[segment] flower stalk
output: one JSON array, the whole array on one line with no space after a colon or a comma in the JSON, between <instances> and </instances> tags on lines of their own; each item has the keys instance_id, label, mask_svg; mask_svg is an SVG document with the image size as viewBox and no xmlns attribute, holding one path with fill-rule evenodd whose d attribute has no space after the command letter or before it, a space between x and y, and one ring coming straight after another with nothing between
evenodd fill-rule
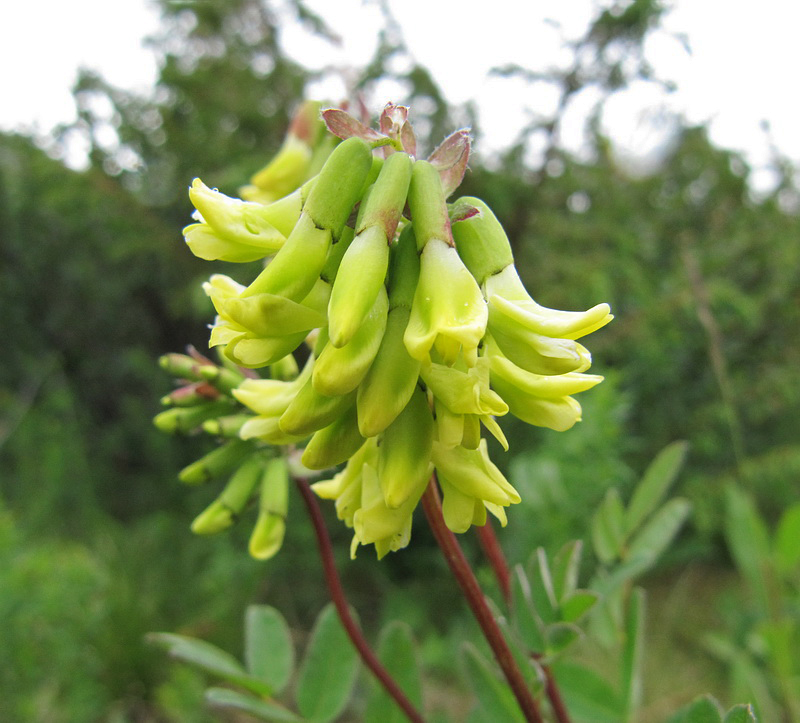
<instances>
[{"instance_id":1,"label":"flower stalk","mask_svg":"<svg viewBox=\"0 0 800 723\"><path fill-rule=\"evenodd\" d=\"M348 603L336 569L332 546L317 499L308 482L304 478L295 477L295 482L307 509L316 537L326 581L331 598L344 629L360 656L363 662L412 723L424 723L424 719L381 663L370 647L350 613Z\"/></svg>"},{"instance_id":2,"label":"flower stalk","mask_svg":"<svg viewBox=\"0 0 800 723\"><path fill-rule=\"evenodd\" d=\"M433 475L422 498L423 507L426 517L437 542L473 613L515 697L526 720L530 723L543 723L538 706L526 684L524 678L515 661L512 653L487 603L477 580L454 534L445 523L435 477Z\"/></svg>"},{"instance_id":3,"label":"flower stalk","mask_svg":"<svg viewBox=\"0 0 800 723\"><path fill-rule=\"evenodd\" d=\"M480 544L483 552L491 566L507 607L511 607L512 601L510 579L510 573L505 556L494 531L491 521L487 519L486 525L477 528ZM541 666L544 676L545 692L557 723L572 723L569 714L551 670L548 666Z\"/></svg>"}]
</instances>

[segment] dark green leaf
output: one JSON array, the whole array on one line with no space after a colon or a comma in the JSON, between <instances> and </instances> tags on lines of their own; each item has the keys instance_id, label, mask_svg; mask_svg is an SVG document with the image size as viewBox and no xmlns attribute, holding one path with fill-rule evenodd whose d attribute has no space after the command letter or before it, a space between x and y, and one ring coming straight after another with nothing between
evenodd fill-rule
<instances>
[{"instance_id":1,"label":"dark green leaf","mask_svg":"<svg viewBox=\"0 0 800 723\"><path fill-rule=\"evenodd\" d=\"M710 695L705 695L696 699L686 706L677 711L666 723L722 723L722 709L718 702Z\"/></svg>"},{"instance_id":2,"label":"dark green leaf","mask_svg":"<svg viewBox=\"0 0 800 723\"><path fill-rule=\"evenodd\" d=\"M735 706L729 710L724 719L723 723L758 723L758 719L755 713L753 706L749 704L741 704Z\"/></svg>"},{"instance_id":3,"label":"dark green leaf","mask_svg":"<svg viewBox=\"0 0 800 723\"><path fill-rule=\"evenodd\" d=\"M645 566L641 572L652 566L671 543L689 514L691 506L688 501L680 498L675 498L668 502L654 514L632 539L628 548L626 558L632 562L639 560Z\"/></svg>"},{"instance_id":4,"label":"dark green leaf","mask_svg":"<svg viewBox=\"0 0 800 723\"><path fill-rule=\"evenodd\" d=\"M244 654L246 666L249 673L268 684L277 693L283 690L291 676L294 664L294 648L288 625L278 610L266 605L252 605L247 608L245 619L245 645Z\"/></svg>"},{"instance_id":5,"label":"dark green leaf","mask_svg":"<svg viewBox=\"0 0 800 723\"><path fill-rule=\"evenodd\" d=\"M800 504L796 504L785 511L781 518L775 535L774 546L774 553L776 565L781 572L785 574L792 573L800 563Z\"/></svg>"},{"instance_id":6,"label":"dark green leaf","mask_svg":"<svg viewBox=\"0 0 800 723\"><path fill-rule=\"evenodd\" d=\"M604 499L592 518L591 531L592 542L598 558L603 564L609 564L620 557L625 539L625 512L616 489L612 488L608 490Z\"/></svg>"},{"instance_id":7,"label":"dark green leaf","mask_svg":"<svg viewBox=\"0 0 800 723\"><path fill-rule=\"evenodd\" d=\"M625 623L625 641L623 649L621 678L622 692L628 714L631 715L636 709L639 703L641 695L641 672L644 642L645 592L642 588L636 587L632 592L629 599Z\"/></svg>"},{"instance_id":8,"label":"dark green leaf","mask_svg":"<svg viewBox=\"0 0 800 723\"><path fill-rule=\"evenodd\" d=\"M511 580L512 600L512 616L516 630L522 642L530 652L544 653L545 645L542 629L542 624L535 612L531 598L530 582L522 567L518 565L514 568Z\"/></svg>"},{"instance_id":9,"label":"dark green leaf","mask_svg":"<svg viewBox=\"0 0 800 723\"><path fill-rule=\"evenodd\" d=\"M156 644L165 649L170 656L194 666L206 672L220 677L227 681L263 695L269 695L273 692L268 685L248 675L244 668L233 656L208 642L181 635L166 633L152 633L147 636L148 641Z\"/></svg>"},{"instance_id":10,"label":"dark green leaf","mask_svg":"<svg viewBox=\"0 0 800 723\"><path fill-rule=\"evenodd\" d=\"M492 720L505 721L512 723L524 723L524 717L508 685L499 679L489 662L485 660L473 645L469 643L465 643L462 650L462 658L469 681L481 707L490 715Z\"/></svg>"},{"instance_id":11,"label":"dark green leaf","mask_svg":"<svg viewBox=\"0 0 800 723\"><path fill-rule=\"evenodd\" d=\"M566 706L576 721L591 721L591 723L618 723L624 719L624 708L616 693L607 682L591 670L576 663L564 661L558 661L550 668L565 701Z\"/></svg>"},{"instance_id":12,"label":"dark green leaf","mask_svg":"<svg viewBox=\"0 0 800 723\"><path fill-rule=\"evenodd\" d=\"M334 719L346 706L355 683L358 671L358 659L357 654L340 622L333 604L329 604L321 612L314 626L297 681L296 700L301 714L310 720L320 723Z\"/></svg>"},{"instance_id":13,"label":"dark green leaf","mask_svg":"<svg viewBox=\"0 0 800 723\"><path fill-rule=\"evenodd\" d=\"M580 629L575 624L559 622L547 626L545 630L546 646L546 651L548 656L554 656L559 654L580 637L582 633Z\"/></svg>"},{"instance_id":14,"label":"dark green leaf","mask_svg":"<svg viewBox=\"0 0 800 723\"><path fill-rule=\"evenodd\" d=\"M575 590L570 596L563 600L561 607L561 619L565 622L576 622L588 611L595 605L600 598L599 593L589 590Z\"/></svg>"},{"instance_id":15,"label":"dark green leaf","mask_svg":"<svg viewBox=\"0 0 800 723\"><path fill-rule=\"evenodd\" d=\"M556 622L557 618L557 602L553 586L553 582L546 553L543 548L539 548L531 557L528 567L528 578L530 582L531 599L537 615L546 623Z\"/></svg>"},{"instance_id":16,"label":"dark green leaf","mask_svg":"<svg viewBox=\"0 0 800 723\"><path fill-rule=\"evenodd\" d=\"M688 443L684 441L676 441L664 448L651 463L645 472L643 478L636 488L625 515L625 529L629 536L659 505L674 481L684 462L688 448Z\"/></svg>"},{"instance_id":17,"label":"dark green leaf","mask_svg":"<svg viewBox=\"0 0 800 723\"><path fill-rule=\"evenodd\" d=\"M381 631L378 647L379 658L411 703L419 710L422 705L422 681L411 629L408 625L399 621L392 621ZM375 685L368 700L364 717L364 723L404 723L407 719L405 715L382 687Z\"/></svg>"},{"instance_id":18,"label":"dark green leaf","mask_svg":"<svg viewBox=\"0 0 800 723\"><path fill-rule=\"evenodd\" d=\"M726 504L725 535L732 556L741 573L744 577L761 609L762 613L766 615L769 611L769 586L765 576L770 560L770 544L768 531L749 495L730 485L726 491Z\"/></svg>"},{"instance_id":19,"label":"dark green leaf","mask_svg":"<svg viewBox=\"0 0 800 723\"><path fill-rule=\"evenodd\" d=\"M624 623L624 606L626 587L622 582L612 586L606 577L598 577L592 583L592 589L600 593L600 599L586 622L591 637L597 640L602 645L608 648L617 646L622 638Z\"/></svg>"},{"instance_id":20,"label":"dark green leaf","mask_svg":"<svg viewBox=\"0 0 800 723\"><path fill-rule=\"evenodd\" d=\"M221 710L233 710L243 712L262 720L278 723L300 723L303 719L291 711L274 702L266 701L225 688L209 688L205 694L206 703L213 708Z\"/></svg>"},{"instance_id":21,"label":"dark green leaf","mask_svg":"<svg viewBox=\"0 0 800 723\"><path fill-rule=\"evenodd\" d=\"M563 546L556 555L552 564L552 573L554 590L556 599L561 602L572 594L577 587L579 570L583 544L582 540L575 540Z\"/></svg>"}]
</instances>

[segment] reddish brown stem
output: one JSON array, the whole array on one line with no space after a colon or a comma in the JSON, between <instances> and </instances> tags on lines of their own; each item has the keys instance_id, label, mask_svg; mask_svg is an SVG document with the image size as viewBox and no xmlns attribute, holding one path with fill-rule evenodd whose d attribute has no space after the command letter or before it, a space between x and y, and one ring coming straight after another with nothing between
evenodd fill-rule
<instances>
[{"instance_id":1,"label":"reddish brown stem","mask_svg":"<svg viewBox=\"0 0 800 723\"><path fill-rule=\"evenodd\" d=\"M510 573L504 553L498 541L490 520L487 519L486 525L477 528L480 543L484 553L491 565L507 606L511 607ZM552 672L548 666L542 666L545 678L545 691L557 723L570 723L570 717L559 691Z\"/></svg>"},{"instance_id":2,"label":"reddish brown stem","mask_svg":"<svg viewBox=\"0 0 800 723\"><path fill-rule=\"evenodd\" d=\"M557 686L552 672L548 666L542 666L545 676L545 691L556 719L557 723L571 723L570 717Z\"/></svg>"},{"instance_id":3,"label":"reddish brown stem","mask_svg":"<svg viewBox=\"0 0 800 723\"><path fill-rule=\"evenodd\" d=\"M525 718L530 723L542 723L542 719L535 701L528 687L505 639L486 601L475 576L458 543L455 536L446 525L442 516L441 503L434 475L431 480L422 498L423 506L429 524L440 548L466 599L507 680Z\"/></svg>"},{"instance_id":4,"label":"reddish brown stem","mask_svg":"<svg viewBox=\"0 0 800 723\"><path fill-rule=\"evenodd\" d=\"M505 556L494 531L491 520L487 518L486 524L477 528L480 543L483 551L493 570L505 602L508 608L511 606L511 595L510 572L506 561Z\"/></svg>"},{"instance_id":5,"label":"reddish brown stem","mask_svg":"<svg viewBox=\"0 0 800 723\"><path fill-rule=\"evenodd\" d=\"M363 662L401 709L408 719L414 723L424 723L424 719L380 662L370 647L350 613L348 603L336 569L331 542L316 497L305 479L296 478L295 481L305 504L315 532L329 592L342 624Z\"/></svg>"}]
</instances>

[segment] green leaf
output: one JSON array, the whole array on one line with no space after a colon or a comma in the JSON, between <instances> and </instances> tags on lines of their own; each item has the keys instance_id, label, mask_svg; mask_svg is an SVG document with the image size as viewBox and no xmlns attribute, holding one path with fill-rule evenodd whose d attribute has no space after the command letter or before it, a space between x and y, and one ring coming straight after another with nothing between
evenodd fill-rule
<instances>
[{"instance_id":1,"label":"green leaf","mask_svg":"<svg viewBox=\"0 0 800 723\"><path fill-rule=\"evenodd\" d=\"M512 629L507 618L494 609L490 603L493 610L493 615L497 621L498 625L526 685L534 697L538 696L544 691L544 677L538 662Z\"/></svg>"},{"instance_id":2,"label":"green leaf","mask_svg":"<svg viewBox=\"0 0 800 723\"><path fill-rule=\"evenodd\" d=\"M726 491L726 504L725 535L733 559L750 588L763 614L769 614L769 585L765 575L770 562L770 543L767 527L759 515L750 497L739 489L729 485Z\"/></svg>"},{"instance_id":3,"label":"green leaf","mask_svg":"<svg viewBox=\"0 0 800 723\"><path fill-rule=\"evenodd\" d=\"M606 648L616 647L621 639L624 621L624 606L625 590L624 579L615 581L605 571L600 570L598 574L592 581L590 586L592 590L599 593L600 598L588 620L588 628L590 635Z\"/></svg>"},{"instance_id":4,"label":"green leaf","mask_svg":"<svg viewBox=\"0 0 800 723\"><path fill-rule=\"evenodd\" d=\"M625 529L629 535L657 508L676 478L684 462L688 448L688 443L684 441L678 441L670 444L659 453L647 468L641 481L636 488L625 515Z\"/></svg>"},{"instance_id":5,"label":"green leaf","mask_svg":"<svg viewBox=\"0 0 800 723\"><path fill-rule=\"evenodd\" d=\"M790 574L800 565L800 504L796 504L785 511L780 520L774 539L774 556L777 568L782 574Z\"/></svg>"},{"instance_id":6,"label":"green leaf","mask_svg":"<svg viewBox=\"0 0 800 723\"><path fill-rule=\"evenodd\" d=\"M575 540L564 545L554 558L552 568L553 585L556 599L561 602L572 594L577 587L578 577L583 544L582 540Z\"/></svg>"},{"instance_id":7,"label":"green leaf","mask_svg":"<svg viewBox=\"0 0 800 723\"><path fill-rule=\"evenodd\" d=\"M618 723L624 719L624 709L617 694L610 685L593 671L576 663L565 661L558 661L551 668L557 685L574 720L579 721L591 721L591 723Z\"/></svg>"},{"instance_id":8,"label":"green leaf","mask_svg":"<svg viewBox=\"0 0 800 723\"><path fill-rule=\"evenodd\" d=\"M724 719L723 723L759 723L753 707L749 704L741 704L735 706L729 710Z\"/></svg>"},{"instance_id":9,"label":"green leaf","mask_svg":"<svg viewBox=\"0 0 800 723\"><path fill-rule=\"evenodd\" d=\"M575 624L559 622L547 626L545 630L546 648L547 655L550 657L558 655L574 642L582 635L582 631Z\"/></svg>"},{"instance_id":10,"label":"green leaf","mask_svg":"<svg viewBox=\"0 0 800 723\"><path fill-rule=\"evenodd\" d=\"M247 669L250 674L266 683L277 693L283 690L291 676L294 664L294 648L289 628L281 613L273 607L265 605L251 605L247 609L245 617L245 637L244 656Z\"/></svg>"},{"instance_id":11,"label":"green leaf","mask_svg":"<svg viewBox=\"0 0 800 723\"><path fill-rule=\"evenodd\" d=\"M399 621L392 621L385 626L380 635L378 646L378 657L409 700L420 710L422 706L422 681L411 629L407 624ZM364 723L405 723L407 717L381 686L376 685L368 700L364 717Z\"/></svg>"},{"instance_id":12,"label":"green leaf","mask_svg":"<svg viewBox=\"0 0 800 723\"><path fill-rule=\"evenodd\" d=\"M169 633L152 633L147 636L147 640L165 649L170 656L230 682L262 695L271 695L272 691L268 685L248 675L244 668L233 656L208 642L185 636Z\"/></svg>"},{"instance_id":13,"label":"green leaf","mask_svg":"<svg viewBox=\"0 0 800 723\"><path fill-rule=\"evenodd\" d=\"M718 702L710 695L705 695L696 699L686 706L677 711L673 716L668 719L667 723L722 723L722 709Z\"/></svg>"},{"instance_id":14,"label":"green leaf","mask_svg":"<svg viewBox=\"0 0 800 723\"><path fill-rule=\"evenodd\" d=\"M613 488L608 490L604 499L592 518L591 531L592 543L598 558L603 564L609 564L620 557L625 539L625 512L617 490Z\"/></svg>"},{"instance_id":15,"label":"green leaf","mask_svg":"<svg viewBox=\"0 0 800 723\"><path fill-rule=\"evenodd\" d=\"M528 565L528 578L530 582L531 601L537 614L544 623L556 622L558 605L554 590L552 577L546 553L543 548L538 548L531 558Z\"/></svg>"},{"instance_id":16,"label":"green leaf","mask_svg":"<svg viewBox=\"0 0 800 723\"><path fill-rule=\"evenodd\" d=\"M481 707L490 715L492 720L505 721L512 723L524 723L525 719L508 685L500 680L492 667L471 643L464 643L462 650L462 658L469 681Z\"/></svg>"},{"instance_id":17,"label":"green leaf","mask_svg":"<svg viewBox=\"0 0 800 723\"><path fill-rule=\"evenodd\" d=\"M621 684L627 712L630 716L637 708L641 697L641 672L643 656L644 638L645 604L645 591L638 587L633 590L629 599L625 623L625 642L622 653L622 659Z\"/></svg>"},{"instance_id":18,"label":"green leaf","mask_svg":"<svg viewBox=\"0 0 800 723\"><path fill-rule=\"evenodd\" d=\"M279 723L300 723L303 719L291 711L276 703L262 700L253 697L233 690L222 688L209 688L205 694L205 699L208 705L218 710L233 710L246 713L261 720Z\"/></svg>"},{"instance_id":19,"label":"green leaf","mask_svg":"<svg viewBox=\"0 0 800 723\"><path fill-rule=\"evenodd\" d=\"M334 719L346 706L355 683L358 671L358 656L339 620L333 604L329 604L321 612L314 626L297 681L296 700L301 714L312 721L320 723Z\"/></svg>"},{"instance_id":20,"label":"green leaf","mask_svg":"<svg viewBox=\"0 0 800 723\"><path fill-rule=\"evenodd\" d=\"M542 630L542 623L535 611L531 598L531 589L529 580L521 565L515 565L511 580L512 604L512 616L516 630L522 642L530 652L543 653L545 648L545 643Z\"/></svg>"},{"instance_id":21,"label":"green leaf","mask_svg":"<svg viewBox=\"0 0 800 723\"><path fill-rule=\"evenodd\" d=\"M570 596L563 600L560 609L562 622L576 622L598 602L600 596L597 592L590 590L575 590Z\"/></svg>"},{"instance_id":22,"label":"green leaf","mask_svg":"<svg viewBox=\"0 0 800 723\"><path fill-rule=\"evenodd\" d=\"M691 506L687 499L676 498L669 501L651 517L630 542L626 556L629 561L640 561L645 566L638 572L642 572L653 565L664 551L668 548L689 514Z\"/></svg>"}]
</instances>

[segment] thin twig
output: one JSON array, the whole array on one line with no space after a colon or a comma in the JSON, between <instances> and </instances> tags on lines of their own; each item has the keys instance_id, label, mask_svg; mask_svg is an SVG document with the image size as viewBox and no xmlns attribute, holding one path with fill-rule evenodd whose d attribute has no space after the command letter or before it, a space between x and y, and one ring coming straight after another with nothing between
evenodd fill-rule
<instances>
[{"instance_id":1,"label":"thin twig","mask_svg":"<svg viewBox=\"0 0 800 723\"><path fill-rule=\"evenodd\" d=\"M422 498L423 506L428 522L440 548L468 603L507 680L525 718L530 723L543 723L538 707L529 689L505 639L486 601L475 576L463 553L455 536L446 525L442 515L440 499L434 475L431 480Z\"/></svg>"},{"instance_id":2,"label":"thin twig","mask_svg":"<svg viewBox=\"0 0 800 723\"><path fill-rule=\"evenodd\" d=\"M336 569L331 542L316 497L305 479L294 478L305 504L315 532L326 581L331 597L343 626L363 662L401 709L408 719L414 723L425 723L423 718L380 662L370 647L350 613L348 603Z\"/></svg>"}]
</instances>

